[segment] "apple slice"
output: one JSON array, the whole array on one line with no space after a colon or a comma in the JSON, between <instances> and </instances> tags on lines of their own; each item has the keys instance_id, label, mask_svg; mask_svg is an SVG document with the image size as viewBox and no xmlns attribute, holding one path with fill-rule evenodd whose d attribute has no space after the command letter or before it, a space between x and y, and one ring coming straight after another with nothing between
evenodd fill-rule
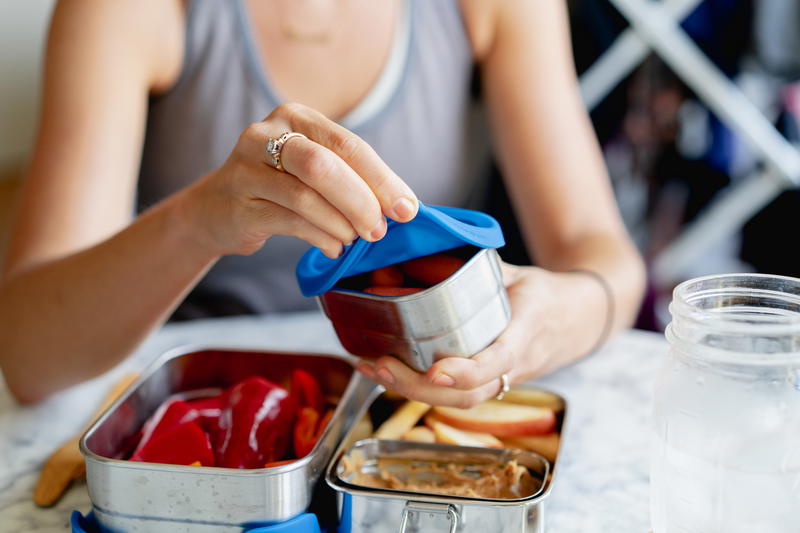
<instances>
[{"instance_id":1,"label":"apple slice","mask_svg":"<svg viewBox=\"0 0 800 533\"><path fill-rule=\"evenodd\" d=\"M474 432L461 430L444 423L433 416L426 416L425 422L433 431L437 442L447 444L466 446L497 448L502 448L503 444L500 440L488 433Z\"/></svg>"},{"instance_id":2,"label":"apple slice","mask_svg":"<svg viewBox=\"0 0 800 533\"><path fill-rule=\"evenodd\" d=\"M367 412L360 420L356 422L350 432L350 442L351 444L364 439L372 438L374 429L369 415Z\"/></svg>"},{"instance_id":3,"label":"apple slice","mask_svg":"<svg viewBox=\"0 0 800 533\"><path fill-rule=\"evenodd\" d=\"M560 437L558 433L554 432L549 434L540 436L532 436L510 437L502 439L504 446L510 448L518 448L538 453L547 459L552 463L554 462L558 453L560 441Z\"/></svg>"},{"instance_id":4,"label":"apple slice","mask_svg":"<svg viewBox=\"0 0 800 533\"><path fill-rule=\"evenodd\" d=\"M430 443L436 442L436 437L433 431L427 427L423 426L415 426L404 434L402 435L401 440Z\"/></svg>"},{"instance_id":5,"label":"apple slice","mask_svg":"<svg viewBox=\"0 0 800 533\"><path fill-rule=\"evenodd\" d=\"M416 425L421 418L429 411L430 405L416 401L406 401L403 405L392 414L378 429L373 436L378 439L389 440L398 439Z\"/></svg>"},{"instance_id":6,"label":"apple slice","mask_svg":"<svg viewBox=\"0 0 800 533\"><path fill-rule=\"evenodd\" d=\"M433 412L440 421L462 430L489 433L497 437L510 437L530 435L543 435L551 432L555 429L556 423L555 413L552 409L515 404L496 400L489 400L469 409L462 409L450 407L434 407Z\"/></svg>"},{"instance_id":7,"label":"apple slice","mask_svg":"<svg viewBox=\"0 0 800 533\"><path fill-rule=\"evenodd\" d=\"M564 410L564 402L562 398L555 394L544 390L521 388L511 388L505 395L502 401L509 403L549 408L557 412Z\"/></svg>"}]
</instances>

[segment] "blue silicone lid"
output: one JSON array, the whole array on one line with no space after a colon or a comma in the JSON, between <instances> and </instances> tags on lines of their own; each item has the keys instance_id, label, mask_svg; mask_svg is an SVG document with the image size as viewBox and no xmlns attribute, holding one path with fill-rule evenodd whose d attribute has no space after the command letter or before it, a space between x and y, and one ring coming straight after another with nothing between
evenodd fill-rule
<instances>
[{"instance_id":1,"label":"blue silicone lid","mask_svg":"<svg viewBox=\"0 0 800 533\"><path fill-rule=\"evenodd\" d=\"M243 528L248 533L320 533L321 531L316 515L308 513L304 513L287 521L253 528ZM79 511L75 510L71 516L71 527L73 533L101 533L103 530L99 526L94 518L93 513L88 513L85 518Z\"/></svg>"},{"instance_id":2,"label":"blue silicone lid","mask_svg":"<svg viewBox=\"0 0 800 533\"><path fill-rule=\"evenodd\" d=\"M245 530L249 533L320 533L321 531L317 518L314 514L309 513L305 513L287 521Z\"/></svg>"},{"instance_id":3,"label":"blue silicone lid","mask_svg":"<svg viewBox=\"0 0 800 533\"><path fill-rule=\"evenodd\" d=\"M79 511L75 510L71 513L70 524L72 533L98 533L99 529L95 521L92 513L89 513L85 518Z\"/></svg>"},{"instance_id":4,"label":"blue silicone lid","mask_svg":"<svg viewBox=\"0 0 800 533\"><path fill-rule=\"evenodd\" d=\"M329 259L319 249L312 247L302 257L296 266L296 275L302 293L308 297L319 295L331 289L342 278L357 275L390 265L470 244L480 248L501 248L505 243L501 228L496 220L487 214L467 209L439 206L428 206L420 203L417 217L403 224L388 219L386 236L376 243L358 239L337 259Z\"/></svg>"}]
</instances>

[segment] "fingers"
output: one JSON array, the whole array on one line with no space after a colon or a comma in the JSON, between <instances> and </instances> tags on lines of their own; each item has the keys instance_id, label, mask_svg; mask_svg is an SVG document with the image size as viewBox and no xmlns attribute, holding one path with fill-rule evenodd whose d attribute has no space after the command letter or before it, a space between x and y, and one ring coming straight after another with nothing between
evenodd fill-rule
<instances>
[{"instance_id":1,"label":"fingers","mask_svg":"<svg viewBox=\"0 0 800 533\"><path fill-rule=\"evenodd\" d=\"M265 121L250 125L242 134L233 155L256 166L266 162L265 148L268 140L286 131L295 131L308 137L292 137L283 144L281 151L281 163L288 174L283 175L272 169L266 171L268 179L251 181L254 196L271 202L307 220L310 226L329 237L346 244L351 242L356 234L369 241L379 240L385 235L387 226L385 215L402 222L414 217L418 209L418 201L411 190L380 158L370 146L356 135L316 111L298 104L284 104L275 109ZM305 228L308 239L325 240L318 233L310 234L311 229ZM330 256L335 254L333 247L328 243L325 253ZM297 229L301 225L293 218L288 221ZM282 233L295 234L289 229L283 229Z\"/></svg>"},{"instance_id":2,"label":"fingers","mask_svg":"<svg viewBox=\"0 0 800 533\"><path fill-rule=\"evenodd\" d=\"M471 358L457 357L450 357L439 360L429 369L425 376L430 384L450 387L461 390L469 390L477 388L488 383L496 383L502 374L512 375L514 367L515 355L508 342L501 337L488 347Z\"/></svg>"},{"instance_id":3,"label":"fingers","mask_svg":"<svg viewBox=\"0 0 800 533\"><path fill-rule=\"evenodd\" d=\"M420 374L393 357L385 356L375 361L374 366L364 361L358 365L358 370L371 379L392 390L408 398L434 405L442 405L463 408L469 408L497 395L501 387L499 378L470 390L462 390L430 384L425 374Z\"/></svg>"},{"instance_id":4,"label":"fingers","mask_svg":"<svg viewBox=\"0 0 800 533\"><path fill-rule=\"evenodd\" d=\"M263 227L268 228L268 234L279 234L297 237L320 249L325 255L331 258L338 258L343 252L342 242L313 224L298 214L280 205L264 200L255 200L263 203L263 207L260 209L259 220Z\"/></svg>"},{"instance_id":5,"label":"fingers","mask_svg":"<svg viewBox=\"0 0 800 533\"><path fill-rule=\"evenodd\" d=\"M251 175L250 186L257 197L269 200L296 213L346 245L350 245L357 235L351 224L345 216L318 192L299 180L295 176L259 165ZM264 171L268 172L266 176L262 175Z\"/></svg>"},{"instance_id":6,"label":"fingers","mask_svg":"<svg viewBox=\"0 0 800 533\"><path fill-rule=\"evenodd\" d=\"M514 316L505 331L490 346L470 358L458 357L447 357L435 362L426 373L417 373L393 357L383 357L377 360L372 367L359 366L359 370L382 385L408 397L433 404L469 407L497 395L501 388L500 376L506 373L511 383L530 377L546 358L535 357L531 350L533 340L539 333L539 323L543 317L537 315L530 306L517 301L522 295L512 291L511 297ZM508 273L518 277L512 266ZM540 320L533 319L535 314Z\"/></svg>"},{"instance_id":7,"label":"fingers","mask_svg":"<svg viewBox=\"0 0 800 533\"><path fill-rule=\"evenodd\" d=\"M315 191L334 208L341 213L358 235L369 241L376 241L383 237L386 231L386 222L377 198L364 180L334 152L315 142L301 137L293 137L284 144L281 151L281 162L286 171L285 175L301 182ZM275 123L260 122L248 126L237 144L237 155L242 159L258 167L260 171L255 174L264 176L263 183L259 188L259 197L274 199L270 191L276 190L282 185L291 190L285 194L298 194L297 188L287 184L285 178L280 184L275 176L279 172L266 163L265 147L269 138L278 135ZM294 204L290 198L275 196L275 201L293 210ZM330 232L339 235L340 227ZM307 197L304 202L313 203ZM326 222L322 227L329 229Z\"/></svg>"},{"instance_id":8,"label":"fingers","mask_svg":"<svg viewBox=\"0 0 800 533\"><path fill-rule=\"evenodd\" d=\"M406 222L414 217L418 209L418 201L412 190L390 169L369 144L355 134L316 111L300 104L282 104L270 116L287 122L291 130L302 133L315 142L329 149L347 164L368 186L376 198L383 213L387 216L400 222Z\"/></svg>"},{"instance_id":9,"label":"fingers","mask_svg":"<svg viewBox=\"0 0 800 533\"><path fill-rule=\"evenodd\" d=\"M498 263L500 264L501 273L504 283L506 286L514 284L518 279L521 270L519 266L513 265L502 260Z\"/></svg>"},{"instance_id":10,"label":"fingers","mask_svg":"<svg viewBox=\"0 0 800 533\"><path fill-rule=\"evenodd\" d=\"M358 370L385 387L409 398L436 405L449 405L459 407L470 407L497 395L502 387L501 376L506 373L510 383L526 380L542 373L546 368L553 354L554 344L546 338L548 332L554 329L552 323L559 318L545 312L546 306L542 307L539 302L546 293L542 288L546 286L545 280L550 274L545 271L531 267L517 267L502 263L504 280L508 286L509 301L512 309L512 319L506 329L490 346L470 358L450 357L440 359L425 373L417 373L393 357L386 356L378 359L371 365L365 362L359 363Z\"/></svg>"},{"instance_id":11,"label":"fingers","mask_svg":"<svg viewBox=\"0 0 800 533\"><path fill-rule=\"evenodd\" d=\"M361 237L369 241L380 240L386 233L386 222L377 199L365 181L335 153L321 145L307 139L293 138L283 147L282 162L286 171L300 179L304 183L321 194L329 202L344 215Z\"/></svg>"},{"instance_id":12,"label":"fingers","mask_svg":"<svg viewBox=\"0 0 800 533\"><path fill-rule=\"evenodd\" d=\"M537 303L537 294L541 300L541 292L537 292L538 284L526 282L523 278L524 271L519 267L502 263L504 280L508 285L509 302L512 310L512 317L504 332L488 347L470 358L450 357L441 359L432 365L426 374L430 384L447 385L457 389L468 390L498 379L503 374L507 374L512 382L523 380L539 373L550 355L549 350L536 340L554 317L544 314Z\"/></svg>"}]
</instances>

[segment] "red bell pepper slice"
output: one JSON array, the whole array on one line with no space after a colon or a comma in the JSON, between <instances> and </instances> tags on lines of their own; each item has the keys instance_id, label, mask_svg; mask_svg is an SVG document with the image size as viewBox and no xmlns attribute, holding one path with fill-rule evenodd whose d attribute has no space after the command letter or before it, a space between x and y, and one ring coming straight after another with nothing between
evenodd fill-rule
<instances>
[{"instance_id":1,"label":"red bell pepper slice","mask_svg":"<svg viewBox=\"0 0 800 533\"><path fill-rule=\"evenodd\" d=\"M214 456L208 436L196 422L187 422L172 427L152 438L131 457L131 461L138 461L182 465L189 465L198 462L203 466L215 466Z\"/></svg>"},{"instance_id":2,"label":"red bell pepper slice","mask_svg":"<svg viewBox=\"0 0 800 533\"><path fill-rule=\"evenodd\" d=\"M405 276L398 266L394 265L380 268L375 270L370 273L370 285L375 286L402 286L404 281Z\"/></svg>"},{"instance_id":3,"label":"red bell pepper slice","mask_svg":"<svg viewBox=\"0 0 800 533\"><path fill-rule=\"evenodd\" d=\"M307 455L315 446L325 428L331 420L334 410L330 409L320 418L319 412L310 407L303 407L299 409L293 437L294 451L297 458L301 458Z\"/></svg>"},{"instance_id":4,"label":"red bell pepper slice","mask_svg":"<svg viewBox=\"0 0 800 533\"><path fill-rule=\"evenodd\" d=\"M286 390L262 377L255 376L242 380L224 393L223 405L219 421L219 432L212 435L214 439L217 466L233 468L259 468L267 463L282 459L287 453L291 436L291 429L295 411L293 401Z\"/></svg>"},{"instance_id":5,"label":"red bell pepper slice","mask_svg":"<svg viewBox=\"0 0 800 533\"><path fill-rule=\"evenodd\" d=\"M169 399L161 405L145 424L142 430L142 436L136 449L133 454L135 455L143 449L151 441L179 425L194 421L197 417L197 411L188 403L174 397Z\"/></svg>"},{"instance_id":6,"label":"red bell pepper slice","mask_svg":"<svg viewBox=\"0 0 800 533\"><path fill-rule=\"evenodd\" d=\"M465 260L454 256L440 253L409 260L404 262L400 265L402 269L407 275L420 281L428 287L433 286L445 280L457 271L465 264Z\"/></svg>"},{"instance_id":7,"label":"red bell pepper slice","mask_svg":"<svg viewBox=\"0 0 800 533\"><path fill-rule=\"evenodd\" d=\"M313 448L316 442L316 430L319 419L319 411L311 407L301 407L298 412L297 420L295 425L293 439L294 451L297 458L301 458L307 455Z\"/></svg>"},{"instance_id":8,"label":"red bell pepper slice","mask_svg":"<svg viewBox=\"0 0 800 533\"><path fill-rule=\"evenodd\" d=\"M364 289L363 292L374 295L395 297L418 293L424 290L423 288L405 287L375 286L371 286Z\"/></svg>"},{"instance_id":9,"label":"red bell pepper slice","mask_svg":"<svg viewBox=\"0 0 800 533\"><path fill-rule=\"evenodd\" d=\"M296 459L286 459L288 460L283 460L271 462L264 465L265 468L269 468L276 467L295 462Z\"/></svg>"},{"instance_id":10,"label":"red bell pepper slice","mask_svg":"<svg viewBox=\"0 0 800 533\"><path fill-rule=\"evenodd\" d=\"M218 423L222 408L224 393L214 396L188 401L189 406L195 410L197 414L197 422L204 430L210 434L218 431Z\"/></svg>"},{"instance_id":11,"label":"red bell pepper slice","mask_svg":"<svg viewBox=\"0 0 800 533\"><path fill-rule=\"evenodd\" d=\"M328 409L319 421L317 429L317 440L320 436L329 423L334 413L334 409Z\"/></svg>"},{"instance_id":12,"label":"red bell pepper slice","mask_svg":"<svg viewBox=\"0 0 800 533\"><path fill-rule=\"evenodd\" d=\"M324 397L320 385L314 376L303 370L297 369L292 372L290 381L291 393L295 398L298 408L307 407L312 407L320 414L324 408Z\"/></svg>"}]
</instances>

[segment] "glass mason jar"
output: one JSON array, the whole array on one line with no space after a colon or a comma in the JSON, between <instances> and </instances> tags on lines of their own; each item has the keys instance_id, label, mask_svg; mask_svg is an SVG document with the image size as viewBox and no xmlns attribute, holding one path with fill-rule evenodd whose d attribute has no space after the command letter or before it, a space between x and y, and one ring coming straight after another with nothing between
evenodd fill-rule
<instances>
[{"instance_id":1,"label":"glass mason jar","mask_svg":"<svg viewBox=\"0 0 800 533\"><path fill-rule=\"evenodd\" d=\"M675 289L670 310L673 319L665 332L671 348L657 377L653 417L655 430L651 470L651 515L654 533L800 533L800 279L756 274L734 274L700 278L684 282Z\"/></svg>"}]
</instances>

